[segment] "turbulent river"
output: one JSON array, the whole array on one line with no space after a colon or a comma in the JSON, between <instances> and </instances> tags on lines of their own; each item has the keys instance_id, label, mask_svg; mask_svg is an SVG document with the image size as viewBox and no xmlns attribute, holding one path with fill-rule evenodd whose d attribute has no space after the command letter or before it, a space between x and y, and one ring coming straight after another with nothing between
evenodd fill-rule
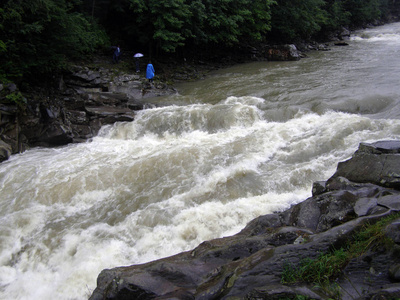
<instances>
[{"instance_id":1,"label":"turbulent river","mask_svg":"<svg viewBox=\"0 0 400 300\"><path fill-rule=\"evenodd\" d=\"M347 47L331 46L331 51L308 53L308 57L296 62L257 62L241 65L211 73L205 80L177 85L178 95L154 99L159 107L140 111L134 122L117 124L103 128L97 137L86 143L51 149L37 148L15 156L0 165L0 299L86 299L95 287L97 276L102 269L145 262L194 248L202 241L237 233L251 220L260 215L283 210L311 196L311 188L314 181L327 179L336 171L337 163L349 158L361 142L400 138L400 94L399 83L400 61L400 24L396 23L354 33Z\"/></svg>"}]
</instances>

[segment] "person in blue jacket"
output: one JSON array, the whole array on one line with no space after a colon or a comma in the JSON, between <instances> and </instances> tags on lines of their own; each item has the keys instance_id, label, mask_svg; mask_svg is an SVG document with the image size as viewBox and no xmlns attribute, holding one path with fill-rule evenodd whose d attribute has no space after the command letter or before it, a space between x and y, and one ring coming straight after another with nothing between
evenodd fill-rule
<instances>
[{"instance_id":1,"label":"person in blue jacket","mask_svg":"<svg viewBox=\"0 0 400 300\"><path fill-rule=\"evenodd\" d=\"M146 78L149 79L149 82L153 82L154 74L155 76L155 71L153 66L150 61L148 65L147 64L146 74Z\"/></svg>"}]
</instances>

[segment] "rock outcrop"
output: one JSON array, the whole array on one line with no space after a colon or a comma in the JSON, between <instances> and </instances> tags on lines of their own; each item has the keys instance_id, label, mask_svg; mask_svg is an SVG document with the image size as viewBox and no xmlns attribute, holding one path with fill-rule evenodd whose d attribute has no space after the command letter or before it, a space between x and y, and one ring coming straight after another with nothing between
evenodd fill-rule
<instances>
[{"instance_id":1,"label":"rock outcrop","mask_svg":"<svg viewBox=\"0 0 400 300\"><path fill-rule=\"evenodd\" d=\"M264 52L264 56L270 61L293 61L300 60L301 57L299 52L294 44L288 44L286 45L276 45L267 47Z\"/></svg>"},{"instance_id":2,"label":"rock outcrop","mask_svg":"<svg viewBox=\"0 0 400 300\"><path fill-rule=\"evenodd\" d=\"M46 90L36 90L31 93L32 99L22 99L21 103L6 100L9 94L20 95L15 85L8 87L1 86L0 105L0 151L0 162L7 159L11 154L23 151L30 147L39 146L49 147L63 145L73 142L85 141L97 134L101 126L121 121L132 121L137 110L143 109L145 99L167 94L175 93L174 89L163 83L158 82L151 84L142 76L135 74L127 74L116 70L99 67L85 67L75 66L59 80L58 89L54 88Z\"/></svg>"},{"instance_id":3,"label":"rock outcrop","mask_svg":"<svg viewBox=\"0 0 400 300\"><path fill-rule=\"evenodd\" d=\"M283 212L261 216L252 221L240 232L236 235L204 242L194 249L174 256L143 264L104 270L99 275L96 288L90 298L91 300L110 299L332 299L400 299L400 217L395 218L383 230L382 235L390 241L389 245L377 244L367 249L360 255L352 258L340 269L334 283L329 287L315 287L314 283L300 282L293 284L282 284L282 275L286 266L297 266L305 259L316 259L323 253L328 253L354 242L353 236L368 224L373 224L384 217L398 214L400 207L399 175L400 165L400 141L384 141L371 144L361 144L357 152L347 161L339 163L336 173L327 182L316 182L313 187L313 196Z\"/></svg>"}]
</instances>

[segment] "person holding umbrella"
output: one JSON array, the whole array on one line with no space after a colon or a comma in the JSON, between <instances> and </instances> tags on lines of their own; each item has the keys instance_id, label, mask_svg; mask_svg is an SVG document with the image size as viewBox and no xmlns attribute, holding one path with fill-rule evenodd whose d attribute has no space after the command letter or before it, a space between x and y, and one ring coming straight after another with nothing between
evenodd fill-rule
<instances>
[{"instance_id":1,"label":"person holding umbrella","mask_svg":"<svg viewBox=\"0 0 400 300\"><path fill-rule=\"evenodd\" d=\"M150 60L148 66L147 64L146 74L146 78L149 79L149 82L153 82L154 74L155 76L155 71L153 66Z\"/></svg>"},{"instance_id":2,"label":"person holding umbrella","mask_svg":"<svg viewBox=\"0 0 400 300\"><path fill-rule=\"evenodd\" d=\"M143 57L144 55L141 53L136 53L134 56L135 60L136 70L137 73L140 72L140 65L139 58Z\"/></svg>"}]
</instances>

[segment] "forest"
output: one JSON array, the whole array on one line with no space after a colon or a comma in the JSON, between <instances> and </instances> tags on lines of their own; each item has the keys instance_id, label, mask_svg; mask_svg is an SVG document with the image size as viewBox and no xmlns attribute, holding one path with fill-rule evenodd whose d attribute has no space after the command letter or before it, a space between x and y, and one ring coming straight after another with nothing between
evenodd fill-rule
<instances>
[{"instance_id":1,"label":"forest","mask_svg":"<svg viewBox=\"0 0 400 300\"><path fill-rule=\"evenodd\" d=\"M0 9L0 83L8 83L25 84L63 70L70 61L87 58L98 53L105 53L114 45L121 45L121 48L145 53L150 57L189 55L195 56L217 49L232 51L242 45L256 45L260 43L293 43L297 41L320 40L326 39L329 34L343 28L360 28L369 24L377 24L389 21L392 16L397 16L400 8L400 1L392 0L29 0L6 0Z\"/></svg>"}]
</instances>

